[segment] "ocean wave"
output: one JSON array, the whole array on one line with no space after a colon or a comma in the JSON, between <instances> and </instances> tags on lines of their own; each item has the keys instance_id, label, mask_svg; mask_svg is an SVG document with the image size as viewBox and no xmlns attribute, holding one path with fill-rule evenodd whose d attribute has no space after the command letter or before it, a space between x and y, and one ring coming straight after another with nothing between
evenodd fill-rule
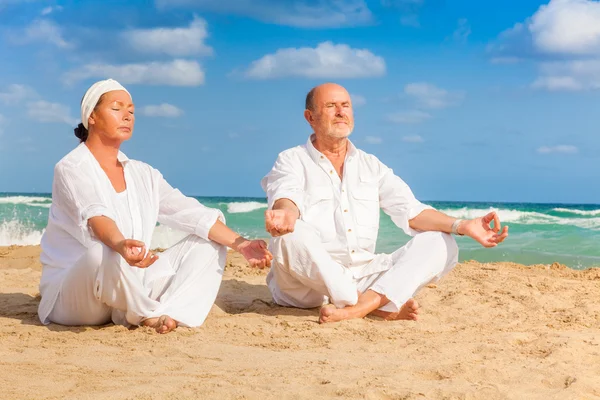
<instances>
[{"instance_id":1,"label":"ocean wave","mask_svg":"<svg viewBox=\"0 0 600 400\"><path fill-rule=\"evenodd\" d=\"M43 234L44 230L40 231L34 229L16 220L0 222L0 246L19 245L36 245L40 244L40 241Z\"/></svg>"},{"instance_id":2,"label":"ocean wave","mask_svg":"<svg viewBox=\"0 0 600 400\"><path fill-rule=\"evenodd\" d=\"M233 202L231 203L223 203L227 205L227 212L231 214L236 213L246 213L265 208L268 206L266 203L256 202Z\"/></svg>"},{"instance_id":3,"label":"ocean wave","mask_svg":"<svg viewBox=\"0 0 600 400\"><path fill-rule=\"evenodd\" d=\"M580 215L585 216L600 216L600 210L580 210L576 209L558 208L554 208L552 211L564 213L568 213Z\"/></svg>"},{"instance_id":4,"label":"ocean wave","mask_svg":"<svg viewBox=\"0 0 600 400\"><path fill-rule=\"evenodd\" d=\"M555 216L537 212L490 208L486 209L472 209L466 207L459 209L441 209L440 211L456 218L470 219L480 217L492 211L496 211L500 219L501 223L513 223L527 225L571 225L586 229L600 230L600 218L568 218Z\"/></svg>"},{"instance_id":5,"label":"ocean wave","mask_svg":"<svg viewBox=\"0 0 600 400\"><path fill-rule=\"evenodd\" d=\"M50 208L51 204L51 198L45 197L23 196L9 196L7 197L0 197L0 204L20 204L28 206L39 207Z\"/></svg>"}]
</instances>

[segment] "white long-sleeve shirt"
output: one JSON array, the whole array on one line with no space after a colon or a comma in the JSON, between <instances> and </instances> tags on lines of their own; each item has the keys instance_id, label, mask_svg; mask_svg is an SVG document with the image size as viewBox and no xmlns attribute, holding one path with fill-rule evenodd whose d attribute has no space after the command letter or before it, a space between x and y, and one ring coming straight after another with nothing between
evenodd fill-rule
<instances>
[{"instance_id":1,"label":"white long-sleeve shirt","mask_svg":"<svg viewBox=\"0 0 600 400\"><path fill-rule=\"evenodd\" d=\"M45 323L55 303L61 287L63 274L83 255L95 239L91 230L88 226L88 220L93 217L104 216L113 219L120 230L127 224L133 233L131 239L139 240L149 246L155 226L159 222L179 230L208 240L208 232L218 219L225 221L224 217L220 210L206 207L193 198L185 196L178 190L170 186L159 171L142 162L129 159L120 151L117 159L124 166L124 175L127 188L126 193L130 214L130 221L122 221L121 213L117 213L119 198L109 179L86 145L83 142L55 165L52 193L52 203L49 213L48 224L41 240L41 262L43 267L40 288L42 298L39 309L40 320Z\"/></svg>"},{"instance_id":2,"label":"white long-sleeve shirt","mask_svg":"<svg viewBox=\"0 0 600 400\"><path fill-rule=\"evenodd\" d=\"M314 137L313 133L306 144L292 148L280 153L271 171L262 179L261 184L268 197L269 210L278 199L288 198L296 204L300 212L300 219L308 223L318 231L327 250L334 260L349 268L356 279L385 270L390 267L385 263L370 263L375 257L375 249L379 228L380 209L390 216L395 224L413 237L417 232L410 228L409 221L426 209L433 208L418 201L407 184L374 156L357 149L350 141L343 171L343 180L339 177L331 162L313 146Z\"/></svg>"}]
</instances>

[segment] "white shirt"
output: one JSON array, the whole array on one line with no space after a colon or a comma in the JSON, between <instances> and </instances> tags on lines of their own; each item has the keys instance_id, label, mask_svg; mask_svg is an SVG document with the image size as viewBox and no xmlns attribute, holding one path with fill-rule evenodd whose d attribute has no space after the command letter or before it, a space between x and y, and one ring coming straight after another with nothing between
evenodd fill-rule
<instances>
[{"instance_id":1,"label":"white shirt","mask_svg":"<svg viewBox=\"0 0 600 400\"><path fill-rule=\"evenodd\" d=\"M41 240L41 262L43 267L40 288L42 298L39 310L40 319L44 321L51 311L58 296L64 272L74 265L96 239L88 225L88 219L98 216L105 216L113 219L121 231L126 230L131 234L125 237L145 242L149 246L157 222L190 234L194 234L208 241L208 232L218 218L224 222L224 217L220 210L208 208L201 204L194 198L184 196L180 191L170 186L159 171L142 162L128 159L121 151L118 155L118 161L123 165L127 191L123 194L116 193L109 179L85 144L83 142L55 165L52 192L52 203L49 213L48 224ZM129 213L119 212L123 207L129 207ZM119 196L126 196L126 200L119 200Z\"/></svg>"},{"instance_id":2,"label":"white shirt","mask_svg":"<svg viewBox=\"0 0 600 400\"><path fill-rule=\"evenodd\" d=\"M288 198L296 204L300 212L300 218L315 228L320 234L322 242L334 260L351 269L355 279L390 268L384 263L370 263L375 257L375 249L379 227L380 209L390 216L396 225L412 236L419 232L409 227L409 220L415 217L424 210L433 208L418 201L407 184L374 156L357 149L350 141L343 169L343 180L339 177L331 162L313 146L314 133L304 145L295 147L280 153L272 169L262 180L261 184L267 195L269 210L278 199Z\"/></svg>"}]
</instances>

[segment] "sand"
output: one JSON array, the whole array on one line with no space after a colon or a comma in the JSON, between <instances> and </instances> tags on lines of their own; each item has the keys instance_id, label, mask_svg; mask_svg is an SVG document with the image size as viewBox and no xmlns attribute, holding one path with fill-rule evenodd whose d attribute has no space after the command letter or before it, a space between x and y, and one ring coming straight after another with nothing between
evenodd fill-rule
<instances>
[{"instance_id":1,"label":"sand","mask_svg":"<svg viewBox=\"0 0 600 400\"><path fill-rule=\"evenodd\" d=\"M507 263L482 264L475 262L462 263L445 280L424 289L416 298L423 306L419 322L388 322L372 318L319 326L317 309L299 310L274 306L264 282L266 272L249 269L239 254L230 252L225 277L216 303L204 326L195 329L179 328L169 335L160 335L147 328L128 329L120 326L84 327L41 326L37 318L38 284L40 276L39 247L0 247L0 399L180 399L303 399L322 398L353 399L600 399L600 269L574 271L562 266L525 266Z\"/></svg>"}]
</instances>

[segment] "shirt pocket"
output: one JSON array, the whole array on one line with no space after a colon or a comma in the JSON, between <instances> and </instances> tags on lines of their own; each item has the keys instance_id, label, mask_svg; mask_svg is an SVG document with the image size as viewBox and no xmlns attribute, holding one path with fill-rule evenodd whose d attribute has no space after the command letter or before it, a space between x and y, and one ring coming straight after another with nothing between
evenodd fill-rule
<instances>
[{"instance_id":1,"label":"shirt pocket","mask_svg":"<svg viewBox=\"0 0 600 400\"><path fill-rule=\"evenodd\" d=\"M319 233L323 242L329 242L335 239L336 232L334 214L335 209L334 204L334 195L331 187L323 186L317 186L307 189L305 197L305 202L303 220L315 228Z\"/></svg>"},{"instance_id":2,"label":"shirt pocket","mask_svg":"<svg viewBox=\"0 0 600 400\"><path fill-rule=\"evenodd\" d=\"M351 196L353 216L356 223L357 238L359 247L369 251L374 251L375 244L378 234L380 213L379 198L379 190L377 182L367 181L361 180L359 184L352 191Z\"/></svg>"},{"instance_id":3,"label":"shirt pocket","mask_svg":"<svg viewBox=\"0 0 600 400\"><path fill-rule=\"evenodd\" d=\"M378 182L362 181L353 189L351 195L353 212L355 220L357 224L366 227L378 227L379 223L380 210L379 199L379 189L377 183Z\"/></svg>"}]
</instances>

